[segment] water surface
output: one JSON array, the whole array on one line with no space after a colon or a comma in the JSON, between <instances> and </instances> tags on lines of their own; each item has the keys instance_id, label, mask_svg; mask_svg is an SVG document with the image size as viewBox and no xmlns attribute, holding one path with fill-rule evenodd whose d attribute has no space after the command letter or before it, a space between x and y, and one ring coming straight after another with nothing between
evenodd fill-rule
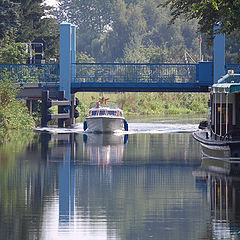
<instances>
[{"instance_id":1,"label":"water surface","mask_svg":"<svg viewBox=\"0 0 240 240\"><path fill-rule=\"evenodd\" d=\"M200 176L198 171L201 166L201 152L200 145L191 137L191 132L197 129L197 124L190 122L169 122L158 121L150 123L129 123L129 134L83 134L81 124L75 129L58 129L50 128L43 132L39 131L28 141L14 141L0 147L0 239L102 239L233 239L239 238L240 226L239 222L240 216L238 201L240 196L238 177L222 176L218 174L210 173Z\"/></svg>"}]
</instances>

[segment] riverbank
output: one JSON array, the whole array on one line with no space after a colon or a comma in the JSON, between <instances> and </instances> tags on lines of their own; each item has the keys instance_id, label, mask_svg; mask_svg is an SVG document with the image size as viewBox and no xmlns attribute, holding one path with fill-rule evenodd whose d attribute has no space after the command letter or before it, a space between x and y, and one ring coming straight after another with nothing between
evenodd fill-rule
<instances>
[{"instance_id":1,"label":"riverbank","mask_svg":"<svg viewBox=\"0 0 240 240\"><path fill-rule=\"evenodd\" d=\"M200 114L202 115L206 115L208 110L208 105L209 93L116 93L104 93L105 98L108 98L112 101L118 101L123 103L123 107L124 111L126 117L141 116L162 116L173 115L177 116L188 115L196 115ZM75 95L79 98L80 102L78 109L80 114L80 119L84 118L88 114L90 103L95 101L102 97L102 93L78 93Z\"/></svg>"},{"instance_id":2,"label":"riverbank","mask_svg":"<svg viewBox=\"0 0 240 240\"><path fill-rule=\"evenodd\" d=\"M13 136L12 131L19 130L32 130L35 126L35 121L32 116L33 115L28 114L28 110L25 104L24 100L16 100L17 93L19 89L12 86L12 82L16 81L6 73L2 73L0 77L0 143L7 141Z\"/></svg>"},{"instance_id":3,"label":"riverbank","mask_svg":"<svg viewBox=\"0 0 240 240\"><path fill-rule=\"evenodd\" d=\"M152 117L174 116L177 117L198 115L207 116L208 106L207 101L208 103L209 93L104 93L105 98L108 98L113 101L122 102L125 115L128 120L136 118L140 119ZM17 100L14 98L15 94L15 90L9 88L5 88L0 91L2 97L8 90L8 98L1 101L0 110L0 142L6 141L11 138L12 132L14 130L31 130L37 125L37 121L34 120L33 116L28 114L28 111L23 100ZM76 95L80 101L78 108L80 115L78 122L83 120L88 114L90 103L95 101L102 97L102 93L77 93Z\"/></svg>"}]
</instances>

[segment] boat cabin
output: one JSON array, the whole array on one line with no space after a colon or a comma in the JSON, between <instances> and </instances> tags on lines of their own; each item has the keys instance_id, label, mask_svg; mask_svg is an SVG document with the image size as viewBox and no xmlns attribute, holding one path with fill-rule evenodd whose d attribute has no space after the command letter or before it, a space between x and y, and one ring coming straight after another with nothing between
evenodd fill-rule
<instances>
[{"instance_id":1,"label":"boat cabin","mask_svg":"<svg viewBox=\"0 0 240 240\"><path fill-rule=\"evenodd\" d=\"M101 108L99 109L91 109L89 112L89 116L118 116L123 117L123 111L120 109L113 109Z\"/></svg>"},{"instance_id":2,"label":"boat cabin","mask_svg":"<svg viewBox=\"0 0 240 240\"><path fill-rule=\"evenodd\" d=\"M90 104L89 116L114 116L123 117L123 114L122 105L120 102L108 101L108 99L103 98L98 101Z\"/></svg>"},{"instance_id":3,"label":"boat cabin","mask_svg":"<svg viewBox=\"0 0 240 240\"><path fill-rule=\"evenodd\" d=\"M240 78L240 74L227 74L217 82L219 83L213 85L210 96L211 113L210 114L210 123L212 132L215 136L215 138L225 139L232 138L240 138Z\"/></svg>"}]
</instances>

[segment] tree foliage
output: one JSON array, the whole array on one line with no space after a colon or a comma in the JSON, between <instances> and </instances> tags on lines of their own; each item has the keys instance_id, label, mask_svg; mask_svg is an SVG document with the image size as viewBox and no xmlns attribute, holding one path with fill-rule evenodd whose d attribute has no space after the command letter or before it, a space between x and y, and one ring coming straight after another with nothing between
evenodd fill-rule
<instances>
[{"instance_id":1,"label":"tree foliage","mask_svg":"<svg viewBox=\"0 0 240 240\"><path fill-rule=\"evenodd\" d=\"M26 58L27 60L28 55L26 52L26 44L20 43L15 42L15 34L11 33L12 32L7 32L7 33L2 41L2 46L0 49L0 63L3 64L15 64L26 63Z\"/></svg>"},{"instance_id":2,"label":"tree foliage","mask_svg":"<svg viewBox=\"0 0 240 240\"><path fill-rule=\"evenodd\" d=\"M197 19L200 27L200 31L208 34L213 35L214 31L214 27L220 23L221 23L221 32L228 33L232 33L240 29L240 18L239 14L240 10L240 0L204 0L198 1L200 0L168 0L163 4L158 5L161 6L169 6L170 8L172 17L171 22L174 22L178 17L182 15L188 20L193 19Z\"/></svg>"},{"instance_id":3,"label":"tree foliage","mask_svg":"<svg viewBox=\"0 0 240 240\"><path fill-rule=\"evenodd\" d=\"M6 33L14 28L18 27L19 20L19 16L17 10L19 6L19 5L10 0L0 0L0 40L3 39Z\"/></svg>"},{"instance_id":4,"label":"tree foliage","mask_svg":"<svg viewBox=\"0 0 240 240\"><path fill-rule=\"evenodd\" d=\"M58 52L57 50L59 46L58 42L59 36L59 27L55 19L50 16L49 12L51 8L45 4L44 5L44 0L16 0L20 6L18 10L19 12L19 18L20 26L16 32L16 42L20 42L24 43L32 41L37 38L41 38L45 40L46 44L46 57L49 58L57 57Z\"/></svg>"},{"instance_id":5,"label":"tree foliage","mask_svg":"<svg viewBox=\"0 0 240 240\"><path fill-rule=\"evenodd\" d=\"M12 78L9 73L5 71L0 73L0 143L2 139L2 138L8 134L10 130L29 130L33 128L35 124L33 118L28 113L27 107L26 107L24 102L22 101L16 100L16 97L19 89L18 89L13 86L13 82L16 82L16 78L15 80L13 76Z\"/></svg>"},{"instance_id":6,"label":"tree foliage","mask_svg":"<svg viewBox=\"0 0 240 240\"><path fill-rule=\"evenodd\" d=\"M28 43L32 41L37 38L41 38L45 40L46 44L46 49L45 56L47 59L57 57L58 53L59 43L59 27L56 20L52 17L49 14L50 7L44 4L44 0L0 0L0 44L2 52L6 52L10 53L8 60L11 54L15 56L16 51L19 50L21 43ZM11 44L5 39L9 37L7 36L13 37L11 40ZM7 63L11 62L18 63L19 61L16 62L14 59ZM21 53L18 58L22 57ZM12 48L13 53L10 52ZM3 48L8 48L4 50Z\"/></svg>"},{"instance_id":7,"label":"tree foliage","mask_svg":"<svg viewBox=\"0 0 240 240\"><path fill-rule=\"evenodd\" d=\"M158 7L159 0L109 0L105 1L65 0L60 0L60 6L55 15L59 23L65 20L75 24L78 28L77 34L78 34L77 48L79 52L84 52L94 57L99 62L108 62L121 61L126 58L129 54L137 49L146 48L157 49L157 47L167 49L178 46L183 46L184 49L192 52L196 55L199 44L196 21L185 23L178 20L176 25L168 26L170 12ZM181 53L183 61L184 50Z\"/></svg>"}]
</instances>

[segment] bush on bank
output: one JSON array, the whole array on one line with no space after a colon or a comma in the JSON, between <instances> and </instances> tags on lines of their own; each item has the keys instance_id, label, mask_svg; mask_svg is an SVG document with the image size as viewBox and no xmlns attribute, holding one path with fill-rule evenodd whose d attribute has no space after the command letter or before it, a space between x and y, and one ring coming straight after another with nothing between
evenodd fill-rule
<instances>
[{"instance_id":1,"label":"bush on bank","mask_svg":"<svg viewBox=\"0 0 240 240\"><path fill-rule=\"evenodd\" d=\"M10 76L7 72L5 72L0 74L0 142L7 139L11 137L11 130L29 130L34 128L35 124L33 117L29 113L28 115L28 110L23 100L18 100L16 99L19 89L13 86L13 82L16 82L14 78Z\"/></svg>"}]
</instances>

